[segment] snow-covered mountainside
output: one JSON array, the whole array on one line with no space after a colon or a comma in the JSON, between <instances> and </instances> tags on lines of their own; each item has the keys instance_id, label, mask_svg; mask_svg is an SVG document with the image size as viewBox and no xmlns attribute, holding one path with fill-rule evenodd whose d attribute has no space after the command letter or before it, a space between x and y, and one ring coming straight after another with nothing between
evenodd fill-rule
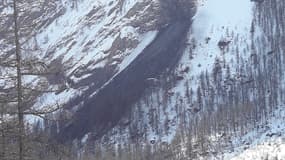
<instances>
[{"instance_id":1,"label":"snow-covered mountainside","mask_svg":"<svg viewBox=\"0 0 285 160\"><path fill-rule=\"evenodd\" d=\"M35 59L43 61L51 68L58 71L57 74L47 75L48 87L53 88L64 85L60 91L41 94L33 104L33 108L40 108L46 105L60 105L63 109L49 117L63 119L58 122L44 122L44 127L51 128L52 136L61 142L73 142L83 154L87 150L99 150L106 154L115 150L112 154L122 156L120 150L126 154L130 153L131 159L192 159L231 159L235 160L246 159L284 159L285 145L284 107L285 97L284 90L285 48L285 0L116 0L51 0L32 1L19 1L20 15L21 39L23 59ZM0 2L0 50L8 56L13 56L12 9L8 0ZM29 84L38 82L38 77L25 76L23 81ZM26 116L27 121L32 124L38 121L38 117ZM9 87L8 82L1 82L1 88ZM1 70L1 76L7 75L9 71ZM134 153L146 154L139 158Z\"/></svg>"},{"instance_id":2,"label":"snow-covered mountainside","mask_svg":"<svg viewBox=\"0 0 285 160\"><path fill-rule=\"evenodd\" d=\"M60 91L54 92L48 92L41 95L32 107L39 110L44 106L53 106L62 105L69 110L65 112L84 114L93 113L92 117L99 117L99 115L113 114L110 119L103 119L107 116L95 120L91 120L79 135L84 134L92 128L95 122L103 126L109 123L115 123L125 111L122 107L128 106L140 96L146 87L145 79L157 76L164 70L173 66L181 55L184 42L185 36L189 29L191 19L195 11L195 1L180 0L176 2L171 1L149 0L145 1L137 0L122 0L118 1L108 0L76 0L74 1L22 1L18 3L19 13L19 21L23 61L38 60L45 62L49 69L56 70L55 74L45 76L49 82L47 86L50 90L57 89L63 84ZM13 10L11 1L2 1L1 6L1 41L1 48L7 57L13 57L14 46L13 35ZM34 76L24 76L23 80L28 85L38 82L38 78ZM125 91L129 85L141 86L130 91L123 97L118 96ZM114 103L120 105L112 107L108 104L111 97L119 97ZM38 121L36 117L27 116L28 122ZM114 107L121 107L121 113L116 114ZM150 68L144 73L138 71L144 69L144 64ZM133 100L127 100L127 95L134 96ZM163 55L160 64L155 61ZM73 120L76 124L79 116L75 115L77 120ZM8 86L6 81L2 86ZM102 112L102 107L107 109ZM113 88L120 85L118 89ZM73 131L79 129L75 127ZM5 72L13 72L10 70Z\"/></svg>"},{"instance_id":3,"label":"snow-covered mountainside","mask_svg":"<svg viewBox=\"0 0 285 160\"><path fill-rule=\"evenodd\" d=\"M26 1L20 2L19 7L23 11L20 15L20 21L22 40L25 49L27 48L29 52L23 52L25 58L30 58L30 54L44 61L51 66L59 66L63 73L59 76L52 78L55 82L64 80L71 89L62 95L70 96L76 92L92 87L94 92L129 65L144 48L155 38L158 31L169 24L172 18L176 14L171 15L166 11L171 3L166 1L161 6L161 2L155 0L151 1L128 0L124 1L100 0L84 0L82 1L42 1L38 2L30 1ZM8 1L3 1L1 5L1 27L1 43L3 50L8 52L13 45L13 41L9 41L12 34L12 8ZM55 101L62 99L60 95L54 97Z\"/></svg>"},{"instance_id":4,"label":"snow-covered mountainside","mask_svg":"<svg viewBox=\"0 0 285 160\"><path fill-rule=\"evenodd\" d=\"M264 126L261 128L257 128L241 137L234 139L234 143L231 149L227 150L222 154L217 156L212 159L219 159L242 160L246 160L250 159L263 160L269 159L276 160L281 160L285 159L285 130L284 121L285 119L284 106L280 106L280 108L275 111L270 118L267 119L260 123L260 126Z\"/></svg>"},{"instance_id":5,"label":"snow-covered mountainside","mask_svg":"<svg viewBox=\"0 0 285 160\"><path fill-rule=\"evenodd\" d=\"M276 132L275 127L271 122L278 118L282 124L283 116L274 116L277 106L281 105L280 114L284 109L284 57L284 2L280 0L258 1L243 0L239 1L231 0L199 0L197 14L193 18L193 23L189 32L187 46L181 59L174 72L168 72L155 79L150 79L151 87L141 99L113 130L107 133L99 143L126 144L139 141L145 142L154 148L154 152L165 150L174 154L181 153L175 158L204 159L223 159L242 158L247 159L255 151L259 156L253 158L266 159L266 153L259 153L258 147L268 147L268 143L273 144L270 149L275 149L269 157L282 159L283 144L282 136L270 139L263 137L267 134L273 135L277 132L283 135L282 126ZM163 147L168 142L175 146L171 151ZM254 142L242 140L250 135ZM260 129L259 132L267 132L263 134L256 132L255 128L268 128L264 130ZM91 138L95 135L89 134L84 140ZM269 121L264 124L259 121Z\"/></svg>"}]
</instances>

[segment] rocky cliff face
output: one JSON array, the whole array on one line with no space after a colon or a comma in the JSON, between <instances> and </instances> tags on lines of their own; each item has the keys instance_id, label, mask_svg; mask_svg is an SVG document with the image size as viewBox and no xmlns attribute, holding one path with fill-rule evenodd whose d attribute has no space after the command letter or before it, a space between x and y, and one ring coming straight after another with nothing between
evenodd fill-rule
<instances>
[{"instance_id":1,"label":"rocky cliff face","mask_svg":"<svg viewBox=\"0 0 285 160\"><path fill-rule=\"evenodd\" d=\"M104 126L114 126L125 112L143 93L144 89L148 87L145 83L145 79L155 77L162 73L166 68L171 68L177 61L181 55L184 42L190 26L191 19L195 12L195 1L168 1L148 0L144 1L138 0L101 0L63 1L23 1L18 4L20 12L20 30L23 49L22 53L24 59L39 59L44 62L50 67L61 71L60 74L50 75L47 78L51 87L61 84L65 84L67 89L54 93L46 93L41 96L34 107L50 103L54 104L58 103L65 106L75 117L72 121L62 126L63 131L60 135L70 134L70 139L79 138L99 125L99 130ZM4 21L1 21L1 49L12 56L13 50L13 26L12 5L10 1L3 1L0 10ZM37 79L28 77L27 81L31 82ZM110 99L114 100L115 106L109 103ZM127 89L131 85L135 88ZM71 132L70 127L75 125Z\"/></svg>"},{"instance_id":2,"label":"rocky cliff face","mask_svg":"<svg viewBox=\"0 0 285 160\"><path fill-rule=\"evenodd\" d=\"M186 36L190 26L191 18L194 14L194 4L193 2L186 4L181 2L159 2L160 7L158 7L156 11L158 15L155 19L155 27L158 33L153 41L144 48L134 60L112 79L93 96L84 93L82 97L78 97L75 101L80 102L79 98L84 101L80 108L75 115L74 119L65 126L59 136L60 137L68 139L82 138L87 133L93 131L97 137L103 136L105 132L114 127L136 101L138 101L148 87L146 80L149 78L157 78L166 68L171 69L178 61L182 53L184 47L185 49ZM94 88L88 88L88 94L92 89L94 93ZM185 9L186 5L188 5L187 10ZM89 96L89 99L83 98ZM75 103L72 100L70 104Z\"/></svg>"},{"instance_id":3,"label":"rocky cliff face","mask_svg":"<svg viewBox=\"0 0 285 160\"><path fill-rule=\"evenodd\" d=\"M19 16L19 20L20 30L23 44L24 42L32 38L36 34L52 23L55 19L62 15L65 11L65 9L61 3L57 1L36 1L38 2L30 1L20 1L18 4L20 9ZM9 51L13 45L13 13L12 2L8 0L0 1L1 30L0 28L1 42L1 49L5 51Z\"/></svg>"}]
</instances>

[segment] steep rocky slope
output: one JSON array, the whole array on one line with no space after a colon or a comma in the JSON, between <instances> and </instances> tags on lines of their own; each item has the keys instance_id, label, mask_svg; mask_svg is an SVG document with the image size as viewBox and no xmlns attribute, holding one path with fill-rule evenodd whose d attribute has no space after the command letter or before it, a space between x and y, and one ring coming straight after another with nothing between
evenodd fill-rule
<instances>
[{"instance_id":1,"label":"steep rocky slope","mask_svg":"<svg viewBox=\"0 0 285 160\"><path fill-rule=\"evenodd\" d=\"M137 101L142 95L146 88L148 88L147 79L150 78L154 78L161 74L166 68L173 68L173 66L178 60L181 55L181 49L186 38L185 35L189 29L190 21L185 19L184 22L174 22L159 32L155 40L150 45L145 48L135 60L105 86L94 96L83 100L86 101L82 104L82 108L77 111L70 125L64 128L60 136L63 137L73 139L82 137L93 129L96 134L100 137L105 131L107 129L117 124L127 110L129 110L131 105Z\"/></svg>"},{"instance_id":2,"label":"steep rocky slope","mask_svg":"<svg viewBox=\"0 0 285 160\"><path fill-rule=\"evenodd\" d=\"M33 108L40 108L46 105L63 105L72 116L75 112L73 120L59 126L64 129L59 137L72 138L80 138L89 131L97 127L101 134L102 126L115 125L125 112L127 108L139 98L147 87L146 79L156 77L167 68L172 68L181 55L184 42L190 26L191 19L195 11L194 1L181 0L176 2L168 1L150 0L146 1L134 0L115 1L109 0L85 0L81 1L24 1L19 3L20 17L19 16L23 60L38 59L45 62L49 68L54 68L60 72L46 77L50 88L58 88L60 84L65 84L65 88L58 92L46 93L40 96ZM1 48L7 56L13 57L13 26L12 5L10 1L3 1L1 5L1 17L3 17L1 35ZM37 77L27 76L23 79L29 84L37 81ZM37 121L36 117L28 116L27 118L30 122ZM114 102L110 103L109 99L113 99ZM134 86L131 90L130 85Z\"/></svg>"}]
</instances>

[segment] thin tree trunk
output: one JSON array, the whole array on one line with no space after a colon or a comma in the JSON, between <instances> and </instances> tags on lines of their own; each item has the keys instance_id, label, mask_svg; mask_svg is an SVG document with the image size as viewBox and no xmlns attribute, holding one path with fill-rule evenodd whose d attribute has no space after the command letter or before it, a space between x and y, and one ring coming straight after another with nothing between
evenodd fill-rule
<instances>
[{"instance_id":1,"label":"thin tree trunk","mask_svg":"<svg viewBox=\"0 0 285 160\"><path fill-rule=\"evenodd\" d=\"M22 97L22 86L21 67L21 53L19 39L18 19L17 3L16 0L13 1L14 17L14 29L15 43L16 51L17 75L17 97L18 105L17 103L18 114L19 136L18 134L19 156L19 160L23 160L24 158L24 145L23 141L24 133L24 118L23 114Z\"/></svg>"},{"instance_id":2,"label":"thin tree trunk","mask_svg":"<svg viewBox=\"0 0 285 160\"><path fill-rule=\"evenodd\" d=\"M4 112L3 114L4 110L4 108L5 107L1 106L1 114L0 116L2 117L0 117L2 121L1 128L1 140L0 144L1 142L1 147L2 149L0 150L1 154L0 152L0 158L1 156L3 160L7 159L5 157L6 146L5 141L6 140L5 135L5 129L4 116Z\"/></svg>"}]
</instances>

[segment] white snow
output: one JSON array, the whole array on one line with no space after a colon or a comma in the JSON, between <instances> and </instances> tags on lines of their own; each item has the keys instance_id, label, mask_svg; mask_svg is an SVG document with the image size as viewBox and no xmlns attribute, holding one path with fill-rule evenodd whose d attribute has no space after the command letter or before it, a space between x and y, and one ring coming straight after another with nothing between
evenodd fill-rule
<instances>
[{"instance_id":1,"label":"white snow","mask_svg":"<svg viewBox=\"0 0 285 160\"><path fill-rule=\"evenodd\" d=\"M238 0L240 1L234 0L199 0L200 7L199 5L198 12L194 18L193 31L194 36L203 40L211 34L223 34L224 32L222 27L226 28L231 27L230 29L238 30L242 32L251 24L252 16L252 3L248 0ZM217 31L223 31L221 32L215 32Z\"/></svg>"},{"instance_id":2,"label":"white snow","mask_svg":"<svg viewBox=\"0 0 285 160\"><path fill-rule=\"evenodd\" d=\"M131 38L130 37L134 38L138 37L136 35L132 35L137 32L134 27L130 26L126 26L122 28L120 34L120 38L122 39L127 37Z\"/></svg>"},{"instance_id":3,"label":"white snow","mask_svg":"<svg viewBox=\"0 0 285 160\"><path fill-rule=\"evenodd\" d=\"M188 79L193 79L191 86L197 86L198 81L197 76L206 71L211 71L215 62L215 59L218 58L225 63L229 64L235 69L236 53L235 49L237 46L241 50L246 49L247 46L251 44L250 37L251 36L250 32L251 24L253 17L252 9L253 5L249 0L199 0L197 13L193 19L192 30L189 35L189 48L185 52L182 59L181 64L184 66L190 66L191 71L187 76ZM222 51L219 47L217 43L221 40L228 40L232 42L229 45L229 50ZM193 51L193 59L189 61L189 50L192 45L196 45ZM206 42L207 38L209 38L207 44Z\"/></svg>"},{"instance_id":4,"label":"white snow","mask_svg":"<svg viewBox=\"0 0 285 160\"><path fill-rule=\"evenodd\" d=\"M140 37L140 42L138 46L131 52L131 54L125 58L124 58L123 62L119 65L119 72L117 74L119 73L127 67L141 52L154 40L158 32L159 31L151 31L149 32L148 32Z\"/></svg>"},{"instance_id":5,"label":"white snow","mask_svg":"<svg viewBox=\"0 0 285 160\"><path fill-rule=\"evenodd\" d=\"M284 160L285 158L285 122L284 124L285 118L285 106L280 106L265 122L261 122L259 125L264 127L265 129L254 130L248 133L244 136L240 138L236 137L234 140L234 150L233 152L226 150L222 153L215 157L210 158L208 159L217 160L221 159L228 160ZM248 142L250 145L243 144L241 142ZM273 133L272 137L268 136Z\"/></svg>"},{"instance_id":6,"label":"white snow","mask_svg":"<svg viewBox=\"0 0 285 160\"><path fill-rule=\"evenodd\" d=\"M46 106L52 106L61 105L67 102L68 102L69 99L75 95L79 95L79 92L73 89L69 89L62 92L57 94L58 93L51 92L53 93L46 93L44 94L40 97L35 105L37 109L41 109L45 107Z\"/></svg>"},{"instance_id":7,"label":"white snow","mask_svg":"<svg viewBox=\"0 0 285 160\"><path fill-rule=\"evenodd\" d=\"M54 114L61 110L60 108L66 103L73 97L77 95L79 95L82 93L78 90L72 89L67 89L62 92L58 93L53 92L47 93L45 93L38 98L37 102L33 105L32 110L35 110L36 112L49 111L55 110L56 111L52 113ZM34 124L37 122L43 122L43 119L37 115L29 114L30 115L25 115L25 119L27 124L30 125Z\"/></svg>"}]
</instances>

